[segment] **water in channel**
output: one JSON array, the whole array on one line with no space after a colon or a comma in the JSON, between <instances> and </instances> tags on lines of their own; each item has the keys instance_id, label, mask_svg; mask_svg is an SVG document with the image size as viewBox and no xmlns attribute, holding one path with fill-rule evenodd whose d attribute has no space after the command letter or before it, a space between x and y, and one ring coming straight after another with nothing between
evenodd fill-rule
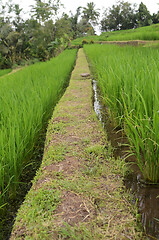
<instances>
[{"instance_id":1,"label":"water in channel","mask_svg":"<svg viewBox=\"0 0 159 240\"><path fill-rule=\"evenodd\" d=\"M124 179L124 183L126 187L133 195L133 204L137 204L139 212L141 216L141 222L144 229L149 239L159 239L159 185L146 185L142 180L142 175L139 170L135 162L135 158L136 157L132 156L127 159L127 161L134 162L132 166L133 173ZM97 81L93 80L92 82L93 88L93 103L94 109L106 132L108 136L108 140L111 141L111 145L112 145L114 150L113 153L115 158L119 157L124 158L126 157L126 153L128 149L128 146L126 146L127 140L123 135L119 129L115 129L110 118L108 114L108 109L103 105L99 89L97 85Z\"/></svg>"}]
</instances>

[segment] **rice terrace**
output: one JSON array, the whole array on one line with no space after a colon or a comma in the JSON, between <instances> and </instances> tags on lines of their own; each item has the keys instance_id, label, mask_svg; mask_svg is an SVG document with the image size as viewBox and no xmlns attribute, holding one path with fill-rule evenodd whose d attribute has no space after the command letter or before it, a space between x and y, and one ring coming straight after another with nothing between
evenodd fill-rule
<instances>
[{"instance_id":1,"label":"rice terrace","mask_svg":"<svg viewBox=\"0 0 159 240\"><path fill-rule=\"evenodd\" d=\"M58 15L59 10L63 9L63 1L49 0L43 1L35 0L34 5L30 6L30 17L22 19L23 9L17 4L0 0L0 23L1 27L0 38L0 210L0 240L41 240L96 240L101 239L124 240L128 239L137 240L148 240L159 239L159 12L151 14L143 2L137 5L124 1L118 1L110 7L104 10L102 18L99 11L93 2L86 3L86 7L79 6L74 13ZM101 32L98 36L95 31L97 25Z\"/></svg>"}]
</instances>

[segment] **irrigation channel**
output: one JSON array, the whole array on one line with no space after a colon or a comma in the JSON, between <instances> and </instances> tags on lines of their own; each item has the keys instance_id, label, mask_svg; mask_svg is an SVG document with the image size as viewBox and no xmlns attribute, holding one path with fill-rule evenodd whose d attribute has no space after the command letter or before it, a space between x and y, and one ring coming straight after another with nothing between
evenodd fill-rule
<instances>
[{"instance_id":1,"label":"irrigation channel","mask_svg":"<svg viewBox=\"0 0 159 240\"><path fill-rule=\"evenodd\" d=\"M131 162L132 172L124 179L124 183L126 187L131 194L133 194L133 204L137 204L139 212L141 216L141 220L143 227L145 231L148 235L150 239L159 239L159 198L156 197L159 195L159 185L146 185L142 179L142 175L135 163L135 158L132 156L127 158L127 162ZM125 138L119 129L115 129L110 118L109 119L108 109L104 106L97 83L94 79L92 83L93 85L93 101L94 109L98 117L101 122L103 127L107 133L109 142L111 140L111 144L114 149L113 153L116 158L118 157L125 158L128 150L127 141L126 136Z\"/></svg>"}]
</instances>

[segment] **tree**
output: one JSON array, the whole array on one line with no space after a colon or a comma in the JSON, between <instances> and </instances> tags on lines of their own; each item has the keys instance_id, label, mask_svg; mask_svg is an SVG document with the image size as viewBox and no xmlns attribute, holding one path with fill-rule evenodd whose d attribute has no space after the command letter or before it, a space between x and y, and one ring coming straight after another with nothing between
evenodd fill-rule
<instances>
[{"instance_id":1,"label":"tree","mask_svg":"<svg viewBox=\"0 0 159 240\"><path fill-rule=\"evenodd\" d=\"M63 37L67 34L71 39L72 35L71 20L67 14L63 13L62 17L56 21L55 26L55 38L58 38Z\"/></svg>"},{"instance_id":2,"label":"tree","mask_svg":"<svg viewBox=\"0 0 159 240\"><path fill-rule=\"evenodd\" d=\"M58 10L60 6L60 0L46 0L48 1L35 0L36 4L34 7L32 4L31 8L32 6L31 13L32 11L32 15L33 19L35 17L39 23L40 23L44 22L48 20L57 13Z\"/></svg>"},{"instance_id":3,"label":"tree","mask_svg":"<svg viewBox=\"0 0 159 240\"><path fill-rule=\"evenodd\" d=\"M4 19L4 17L6 5L3 4L2 0L0 0L0 18L2 22Z\"/></svg>"},{"instance_id":4,"label":"tree","mask_svg":"<svg viewBox=\"0 0 159 240\"><path fill-rule=\"evenodd\" d=\"M94 29L90 23L85 19L84 18L80 20L78 24L78 31L79 37L85 36L88 35L94 35L95 33Z\"/></svg>"},{"instance_id":5,"label":"tree","mask_svg":"<svg viewBox=\"0 0 159 240\"><path fill-rule=\"evenodd\" d=\"M128 2L121 1L120 3L121 13L120 11L121 17L121 26L120 28L121 30L130 29L137 27L136 14L136 4L132 4Z\"/></svg>"},{"instance_id":6,"label":"tree","mask_svg":"<svg viewBox=\"0 0 159 240\"><path fill-rule=\"evenodd\" d=\"M128 2L120 1L119 0L117 4L112 6L112 8L106 9L104 13L104 17L101 22L101 30L104 31L111 31L128 29L136 27L136 5L133 5Z\"/></svg>"},{"instance_id":7,"label":"tree","mask_svg":"<svg viewBox=\"0 0 159 240\"><path fill-rule=\"evenodd\" d=\"M57 37L54 41L50 42L48 46L48 50L50 54L50 57L54 57L53 56L55 57L57 53L58 48L60 47L61 43L60 39L57 39Z\"/></svg>"},{"instance_id":8,"label":"tree","mask_svg":"<svg viewBox=\"0 0 159 240\"><path fill-rule=\"evenodd\" d=\"M23 26L23 20L20 15L23 9L19 7L19 4L15 4L13 7L13 11L14 11L16 17L15 18L13 21L13 25L14 25L17 32L20 32L22 30Z\"/></svg>"},{"instance_id":9,"label":"tree","mask_svg":"<svg viewBox=\"0 0 159 240\"><path fill-rule=\"evenodd\" d=\"M106 9L104 15L105 15L103 19L101 21L101 30L104 31L111 31L111 30L115 31L120 29L121 18L120 11L120 6L118 5L113 5L112 8Z\"/></svg>"},{"instance_id":10,"label":"tree","mask_svg":"<svg viewBox=\"0 0 159 240\"><path fill-rule=\"evenodd\" d=\"M79 36L78 27L78 21L81 14L81 8L83 7L78 7L76 10L76 12L74 16L71 12L72 17L71 15L70 19L71 23L72 35L73 39L77 38Z\"/></svg>"},{"instance_id":11,"label":"tree","mask_svg":"<svg viewBox=\"0 0 159 240\"><path fill-rule=\"evenodd\" d=\"M5 23L1 29L0 39L1 39L0 43L1 53L5 60L6 63L7 58L10 66L16 62L18 59L19 61L20 54L18 52L19 49L21 44L20 35L20 33L13 31L11 25L8 23Z\"/></svg>"},{"instance_id":12,"label":"tree","mask_svg":"<svg viewBox=\"0 0 159 240\"><path fill-rule=\"evenodd\" d=\"M148 26L148 25L152 24L152 21L150 13L147 8L146 5L145 5L141 2L138 9L137 19L138 21L138 26L140 27L144 26Z\"/></svg>"},{"instance_id":13,"label":"tree","mask_svg":"<svg viewBox=\"0 0 159 240\"><path fill-rule=\"evenodd\" d=\"M10 47L7 40L8 35L12 32L12 29L10 23L3 22L5 21L3 20L1 24L0 39L1 61L3 61L3 65L1 62L1 67L9 67L7 66L11 67L12 64L11 63L10 59L7 60L8 57L10 57Z\"/></svg>"},{"instance_id":14,"label":"tree","mask_svg":"<svg viewBox=\"0 0 159 240\"><path fill-rule=\"evenodd\" d=\"M151 20L152 18L152 23L155 24L159 23L159 11L158 13L154 14L156 13L153 13L152 17Z\"/></svg>"},{"instance_id":15,"label":"tree","mask_svg":"<svg viewBox=\"0 0 159 240\"><path fill-rule=\"evenodd\" d=\"M44 32L45 36L44 37L47 44L51 42L52 41L54 41L55 37L55 33L56 29L55 25L52 19L48 21L46 23L45 21L44 28Z\"/></svg>"},{"instance_id":16,"label":"tree","mask_svg":"<svg viewBox=\"0 0 159 240\"><path fill-rule=\"evenodd\" d=\"M82 18L86 20L86 21L92 25L96 25L100 14L99 13L99 9L95 9L95 4L92 2L88 3L87 2L87 7L84 7L83 10L82 14L83 12Z\"/></svg>"},{"instance_id":17,"label":"tree","mask_svg":"<svg viewBox=\"0 0 159 240\"><path fill-rule=\"evenodd\" d=\"M37 52L38 46L39 46L43 45L46 49L47 45L47 44L45 40L45 35L46 37L45 30L45 26L43 26L36 20L32 18L27 20L26 21L24 25L25 38L24 43L24 50L23 48L24 54L26 59L35 58L37 57ZM41 47L40 48L41 50Z\"/></svg>"}]
</instances>

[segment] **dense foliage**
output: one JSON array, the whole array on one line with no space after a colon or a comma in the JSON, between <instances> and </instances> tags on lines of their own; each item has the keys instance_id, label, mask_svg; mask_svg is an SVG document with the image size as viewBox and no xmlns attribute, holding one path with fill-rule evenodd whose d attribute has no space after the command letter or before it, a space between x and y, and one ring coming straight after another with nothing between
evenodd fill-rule
<instances>
[{"instance_id":1,"label":"dense foliage","mask_svg":"<svg viewBox=\"0 0 159 240\"><path fill-rule=\"evenodd\" d=\"M77 10L75 15L68 16L67 14L63 13L61 17L57 17L58 10L62 8L59 0L50 0L42 1L36 0L34 5L31 6L30 13L30 17L25 20L23 19L24 15L23 10L18 4L12 4L10 0L7 4L3 4L3 0L0 0L0 29L1 27L0 36L0 69L5 68L9 68L16 64L20 64L22 65L29 62L33 63L37 61L44 61L56 55L68 46L70 39L89 34L95 34L94 30L93 25L96 24L99 13L95 9L95 5L92 3L88 3L87 7L84 8L80 7Z\"/></svg>"},{"instance_id":2,"label":"dense foliage","mask_svg":"<svg viewBox=\"0 0 159 240\"><path fill-rule=\"evenodd\" d=\"M149 11L146 6L141 2L137 10L136 4L132 4L126 1L118 1L117 3L110 8L105 10L103 18L101 21L101 30L104 31L112 31L130 29L138 27L147 26L151 25L153 23L159 23L159 12L156 14L151 15Z\"/></svg>"}]
</instances>

